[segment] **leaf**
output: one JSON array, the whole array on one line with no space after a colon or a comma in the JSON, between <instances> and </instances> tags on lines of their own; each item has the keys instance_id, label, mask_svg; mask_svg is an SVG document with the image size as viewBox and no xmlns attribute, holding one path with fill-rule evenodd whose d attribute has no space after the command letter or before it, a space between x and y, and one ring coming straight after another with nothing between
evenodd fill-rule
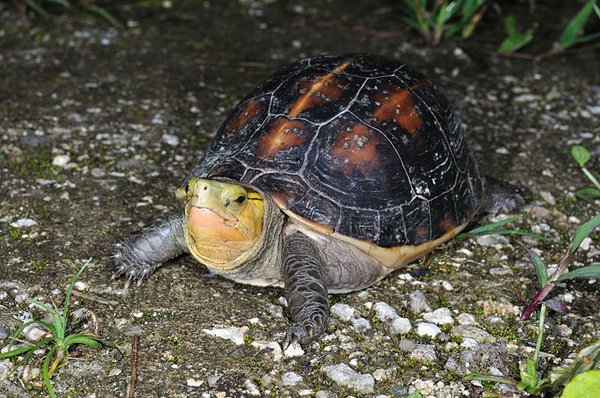
<instances>
[{"instance_id":1,"label":"leaf","mask_svg":"<svg viewBox=\"0 0 600 398\"><path fill-rule=\"evenodd\" d=\"M87 11L100 17L106 21L115 28L122 29L125 27L105 9L101 7L94 4L90 4L87 8Z\"/></svg>"},{"instance_id":2,"label":"leaf","mask_svg":"<svg viewBox=\"0 0 600 398\"><path fill-rule=\"evenodd\" d=\"M598 367L600 364L600 340L598 340L581 350L574 359L571 365L566 368L550 373L549 379L553 385L559 385L564 384L575 377L576 375Z\"/></svg>"},{"instance_id":3,"label":"leaf","mask_svg":"<svg viewBox=\"0 0 600 398\"><path fill-rule=\"evenodd\" d=\"M593 7L595 12L598 17L599 19L600 17L600 7L598 7L595 3Z\"/></svg>"},{"instance_id":4,"label":"leaf","mask_svg":"<svg viewBox=\"0 0 600 398\"><path fill-rule=\"evenodd\" d=\"M473 229L468 233L476 234L480 232L483 232L492 230L498 227L518 220L522 218L522 216L520 215L515 215L499 221L490 223Z\"/></svg>"},{"instance_id":5,"label":"leaf","mask_svg":"<svg viewBox=\"0 0 600 398\"><path fill-rule=\"evenodd\" d=\"M524 245L520 242L517 243L526 250L530 256L539 282L542 287L546 286L548 282L548 278L547 269L543 261L535 252Z\"/></svg>"},{"instance_id":6,"label":"leaf","mask_svg":"<svg viewBox=\"0 0 600 398\"><path fill-rule=\"evenodd\" d=\"M576 145L571 148L571 153L572 157L576 160L580 167L584 167L586 163L590 160L591 156L590 152L584 147L580 145Z\"/></svg>"},{"instance_id":7,"label":"leaf","mask_svg":"<svg viewBox=\"0 0 600 398\"><path fill-rule=\"evenodd\" d=\"M560 38L560 46L564 49L568 48L575 44L583 29L593 9L594 4L596 0L588 0L579 11L571 20L564 30Z\"/></svg>"},{"instance_id":8,"label":"leaf","mask_svg":"<svg viewBox=\"0 0 600 398\"><path fill-rule=\"evenodd\" d=\"M49 3L53 3L58 4L66 8L70 8L71 5L68 0L45 0L49 2Z\"/></svg>"},{"instance_id":9,"label":"leaf","mask_svg":"<svg viewBox=\"0 0 600 398\"><path fill-rule=\"evenodd\" d=\"M573 378L566 386L561 397L564 398L597 398L600 390L600 370L591 370L580 374Z\"/></svg>"},{"instance_id":10,"label":"leaf","mask_svg":"<svg viewBox=\"0 0 600 398\"><path fill-rule=\"evenodd\" d=\"M71 294L74 285L76 281L81 274L89 264L91 262L92 258L91 256L83 265L81 268L75 275L72 279L68 288L67 291L64 303L63 310L63 314L65 318L68 316L68 307Z\"/></svg>"},{"instance_id":11,"label":"leaf","mask_svg":"<svg viewBox=\"0 0 600 398\"><path fill-rule=\"evenodd\" d=\"M520 317L520 321L525 321L531 318L531 317L537 308L554 287L554 283L551 283L546 285L536 293L536 294L530 302L523 310Z\"/></svg>"},{"instance_id":12,"label":"leaf","mask_svg":"<svg viewBox=\"0 0 600 398\"><path fill-rule=\"evenodd\" d=\"M574 253L578 249L582 242L594 229L600 225L600 213L599 213L581 226L579 228L575 234L573 240L569 249L569 253Z\"/></svg>"},{"instance_id":13,"label":"leaf","mask_svg":"<svg viewBox=\"0 0 600 398\"><path fill-rule=\"evenodd\" d=\"M532 27L528 29L523 33L519 33L516 29L516 23L511 15L505 19L505 26L508 36L501 44L498 49L498 52L503 53L511 53L516 51L521 48L530 43L533 38L533 34L538 25L536 21Z\"/></svg>"},{"instance_id":14,"label":"leaf","mask_svg":"<svg viewBox=\"0 0 600 398\"><path fill-rule=\"evenodd\" d=\"M569 279L580 278L591 278L600 279L600 264L595 264L587 266L581 267L569 272L562 275L558 278L558 281L561 281Z\"/></svg>"},{"instance_id":15,"label":"leaf","mask_svg":"<svg viewBox=\"0 0 600 398\"><path fill-rule=\"evenodd\" d=\"M551 309L562 314L567 314L570 312L568 307L565 305L553 299L548 299L550 300L544 300L543 303L544 304Z\"/></svg>"},{"instance_id":16,"label":"leaf","mask_svg":"<svg viewBox=\"0 0 600 398\"><path fill-rule=\"evenodd\" d=\"M589 187L590 188L586 188L579 190L575 191L575 196L580 199L587 201L592 201L600 197L600 192L597 188Z\"/></svg>"}]
</instances>

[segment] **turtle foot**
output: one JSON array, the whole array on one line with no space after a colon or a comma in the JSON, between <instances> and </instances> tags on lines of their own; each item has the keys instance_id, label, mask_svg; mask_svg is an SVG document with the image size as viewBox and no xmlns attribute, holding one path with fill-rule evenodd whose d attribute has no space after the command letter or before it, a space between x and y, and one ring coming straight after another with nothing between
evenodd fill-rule
<instances>
[{"instance_id":1,"label":"turtle foot","mask_svg":"<svg viewBox=\"0 0 600 398\"><path fill-rule=\"evenodd\" d=\"M285 351L291 344L297 343L304 346L312 341L323 333L326 327L327 322L320 319L319 317L313 321L309 322L305 322L302 324L295 324L289 327L283 346Z\"/></svg>"},{"instance_id":2,"label":"turtle foot","mask_svg":"<svg viewBox=\"0 0 600 398\"><path fill-rule=\"evenodd\" d=\"M111 280L114 280L122 276L126 276L125 288L128 289L134 282L137 287L141 286L146 279L150 276L153 271L153 267L149 264L141 260L135 256L133 249L126 241L119 242L114 245L115 251L111 258L115 265Z\"/></svg>"}]
</instances>

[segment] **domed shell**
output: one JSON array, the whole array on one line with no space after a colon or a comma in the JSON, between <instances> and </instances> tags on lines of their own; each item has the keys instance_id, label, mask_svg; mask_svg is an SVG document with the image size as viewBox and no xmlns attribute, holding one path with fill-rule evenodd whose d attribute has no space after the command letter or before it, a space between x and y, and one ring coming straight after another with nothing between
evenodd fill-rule
<instances>
[{"instance_id":1,"label":"domed shell","mask_svg":"<svg viewBox=\"0 0 600 398\"><path fill-rule=\"evenodd\" d=\"M480 206L483 184L476 162L470 152L459 120L442 91L410 67L378 56L337 55L304 59L278 71L239 103L221 127L207 153L190 174L201 178L225 177L255 186L273 197L286 213L324 230L385 248L424 244L449 234L468 221Z\"/></svg>"}]
</instances>

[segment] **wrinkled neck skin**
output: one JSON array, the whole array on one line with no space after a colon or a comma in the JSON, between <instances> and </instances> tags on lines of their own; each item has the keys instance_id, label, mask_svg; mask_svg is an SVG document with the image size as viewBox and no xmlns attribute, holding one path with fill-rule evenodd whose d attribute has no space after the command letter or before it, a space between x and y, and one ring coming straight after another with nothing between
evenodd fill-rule
<instances>
[{"instance_id":1,"label":"wrinkled neck skin","mask_svg":"<svg viewBox=\"0 0 600 398\"><path fill-rule=\"evenodd\" d=\"M186 232L186 239L189 251L195 259L205 265L212 272L242 283L253 280L261 279L265 281L279 279L280 275L281 251L281 239L284 220L284 215L269 196L258 191L262 196L264 205L263 222L260 234L254 240L243 240L231 243L221 248L217 245L207 250L200 251L193 247L190 234ZM205 237L219 243L219 240L211 236ZM218 254L218 258L211 258L213 253ZM257 188L250 187L254 192ZM228 253L225 259L223 253ZM190 206L186 206L186 213Z\"/></svg>"}]
</instances>

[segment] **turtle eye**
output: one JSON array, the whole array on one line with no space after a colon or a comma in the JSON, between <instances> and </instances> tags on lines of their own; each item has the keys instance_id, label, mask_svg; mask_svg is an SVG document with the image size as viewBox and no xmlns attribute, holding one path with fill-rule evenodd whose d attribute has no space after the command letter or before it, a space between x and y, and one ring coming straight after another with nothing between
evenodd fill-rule
<instances>
[{"instance_id":1,"label":"turtle eye","mask_svg":"<svg viewBox=\"0 0 600 398\"><path fill-rule=\"evenodd\" d=\"M247 198L243 195L241 195L237 197L234 201L235 202L239 205L243 204L246 199Z\"/></svg>"}]
</instances>

